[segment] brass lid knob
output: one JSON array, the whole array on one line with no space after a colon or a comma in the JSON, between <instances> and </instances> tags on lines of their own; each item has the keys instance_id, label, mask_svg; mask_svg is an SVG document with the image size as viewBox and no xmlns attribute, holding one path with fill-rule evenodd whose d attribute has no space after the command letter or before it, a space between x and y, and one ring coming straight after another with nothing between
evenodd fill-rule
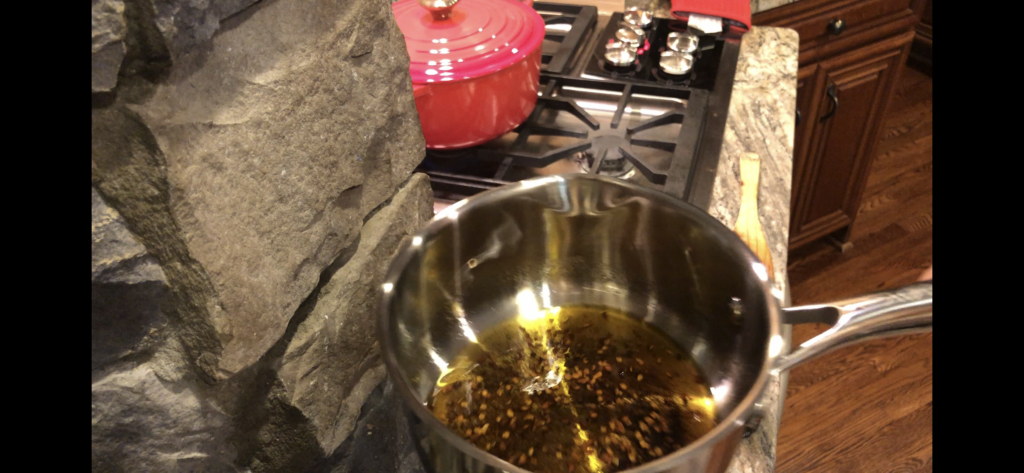
<instances>
[{"instance_id":1,"label":"brass lid knob","mask_svg":"<svg viewBox=\"0 0 1024 473\"><path fill-rule=\"evenodd\" d=\"M451 16L452 10L459 0L419 0L420 6L428 10L436 21L441 21L448 20Z\"/></svg>"}]
</instances>

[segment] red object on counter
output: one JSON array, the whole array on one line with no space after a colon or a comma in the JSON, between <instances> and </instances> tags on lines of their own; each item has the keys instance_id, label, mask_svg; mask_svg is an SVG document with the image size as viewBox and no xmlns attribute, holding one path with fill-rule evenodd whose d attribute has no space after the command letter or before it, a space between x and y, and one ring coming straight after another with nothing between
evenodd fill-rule
<instances>
[{"instance_id":1,"label":"red object on counter","mask_svg":"<svg viewBox=\"0 0 1024 473\"><path fill-rule=\"evenodd\" d=\"M416 104L427 147L433 149L452 149L472 146L489 141L515 128L527 118L536 104L541 61L541 46L545 32L544 20L529 6L533 1L502 0L403 0L392 4L394 16L405 37Z\"/></svg>"},{"instance_id":2,"label":"red object on counter","mask_svg":"<svg viewBox=\"0 0 1024 473\"><path fill-rule=\"evenodd\" d=\"M745 30L749 30L751 25L751 9L749 0L672 0L671 3L673 16L682 20L688 20L689 12L731 20L742 24Z\"/></svg>"}]
</instances>

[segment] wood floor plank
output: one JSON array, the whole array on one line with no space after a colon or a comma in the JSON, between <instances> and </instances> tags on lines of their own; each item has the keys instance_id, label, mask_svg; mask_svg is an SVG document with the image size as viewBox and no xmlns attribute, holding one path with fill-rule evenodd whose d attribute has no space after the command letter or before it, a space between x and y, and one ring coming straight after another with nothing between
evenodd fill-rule
<instances>
[{"instance_id":1,"label":"wood floor plank","mask_svg":"<svg viewBox=\"0 0 1024 473\"><path fill-rule=\"evenodd\" d=\"M932 333L870 341L840 349L791 370L778 444L776 471L783 473L833 472L882 473L923 473L932 471ZM851 235L852 249L843 254L825 242L813 242L791 253L788 266L793 304L827 302L912 283L932 261L932 81L930 77L907 67L901 77L881 131L862 203ZM825 325L795 326L792 343L796 346L828 329Z\"/></svg>"}]
</instances>

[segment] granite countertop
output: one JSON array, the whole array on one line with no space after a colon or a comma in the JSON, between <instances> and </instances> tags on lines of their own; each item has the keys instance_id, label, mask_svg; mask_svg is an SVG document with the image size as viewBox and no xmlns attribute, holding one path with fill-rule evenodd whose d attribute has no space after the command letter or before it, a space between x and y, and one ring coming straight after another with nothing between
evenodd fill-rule
<instances>
[{"instance_id":1,"label":"granite countertop","mask_svg":"<svg viewBox=\"0 0 1024 473\"><path fill-rule=\"evenodd\" d=\"M709 213L731 228L735 225L740 202L739 158L743 152L755 152L761 157L761 173L759 179L758 209L774 265L773 292L785 306L789 304L788 278L786 273L796 100L798 37L796 31L786 28L755 27L743 37L724 139ZM741 442L728 469L728 473L761 473L774 471L776 441L782 413L787 373L772 378L761 401L765 414L759 429ZM792 331L786 326L784 352L788 351Z\"/></svg>"},{"instance_id":2,"label":"granite countertop","mask_svg":"<svg viewBox=\"0 0 1024 473\"><path fill-rule=\"evenodd\" d=\"M709 212L732 229L735 223L740 203L740 184L738 159L742 152L756 152L762 160L759 183L758 208L775 268L773 293L788 306L788 283L786 272L792 163L795 121L798 36L794 29L755 27L743 37L711 205ZM352 434L325 463L320 471L341 472L369 471L415 473L424 472L413 447L400 406L401 401L388 380L378 386L365 404ZM786 372L780 377L772 377L760 403L765 413L759 428L740 443L728 468L727 473L769 473L774 471L776 442L786 385ZM791 332L784 330L787 351Z\"/></svg>"}]
</instances>

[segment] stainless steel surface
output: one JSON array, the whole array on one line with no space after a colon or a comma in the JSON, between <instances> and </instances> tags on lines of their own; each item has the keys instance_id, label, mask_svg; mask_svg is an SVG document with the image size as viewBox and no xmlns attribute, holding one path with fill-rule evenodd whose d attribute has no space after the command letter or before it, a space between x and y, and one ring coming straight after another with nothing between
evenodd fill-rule
<instances>
[{"instance_id":1,"label":"stainless steel surface","mask_svg":"<svg viewBox=\"0 0 1024 473\"><path fill-rule=\"evenodd\" d=\"M479 333L506 320L545 308L588 303L622 310L656 326L692 355L712 389L719 424L701 439L669 455L626 472L724 472L746 425L753 417L769 376L832 347L871 336L930 326L930 283L887 295L872 296L840 304L839 335L820 342L796 358L785 358L781 313L763 265L732 231L703 211L658 191L608 177L572 173L533 179L490 190L446 208L404 245L393 261L383 284L378 336L388 372L411 412L409 422L424 459L436 472L526 472L478 448L442 425L425 406L438 378L448 368L447 363ZM824 320L826 311L818 307L786 310L792 321ZM885 323L858 323L884 319Z\"/></svg>"},{"instance_id":2,"label":"stainless steel surface","mask_svg":"<svg viewBox=\"0 0 1024 473\"><path fill-rule=\"evenodd\" d=\"M694 59L693 56L687 53L672 51L665 51L661 53L659 61L660 68L667 73L675 75L683 75L689 72L692 68Z\"/></svg>"},{"instance_id":3,"label":"stainless steel surface","mask_svg":"<svg viewBox=\"0 0 1024 473\"><path fill-rule=\"evenodd\" d=\"M932 282L928 281L914 284L897 289L828 304L805 306L783 310L783 322L788 323L824 323L832 325L829 330L805 342L796 350L776 360L776 370L786 370L831 350L857 342L895 335L928 332L932 331Z\"/></svg>"},{"instance_id":4,"label":"stainless steel surface","mask_svg":"<svg viewBox=\"0 0 1024 473\"><path fill-rule=\"evenodd\" d=\"M631 27L621 27L616 31L615 36L618 40L628 44L635 48L641 44L642 40L635 29Z\"/></svg>"},{"instance_id":5,"label":"stainless steel surface","mask_svg":"<svg viewBox=\"0 0 1024 473\"><path fill-rule=\"evenodd\" d=\"M385 280L380 338L390 374L413 411L413 432L426 442L425 454L437 472L468 471L525 471L479 449L442 425L424 406L436 382L454 355L480 332L536 307L593 304L619 309L656 325L692 354L714 391L720 424L701 440L665 457L629 471L652 472L684 467L686 471L723 471L769 375L772 360L768 353L769 340L779 336L779 312L762 266L736 235L708 214L660 192L612 178L576 174L527 180L485 192L446 208L398 254Z\"/></svg>"},{"instance_id":6,"label":"stainless steel surface","mask_svg":"<svg viewBox=\"0 0 1024 473\"><path fill-rule=\"evenodd\" d=\"M434 19L434 20L441 21L449 19L451 15L452 10L459 0L419 0L419 4L430 12Z\"/></svg>"},{"instance_id":7,"label":"stainless steel surface","mask_svg":"<svg viewBox=\"0 0 1024 473\"><path fill-rule=\"evenodd\" d=\"M619 41L614 41L616 42L609 43L605 45L605 49L607 52L607 50L615 48L627 47L631 46L626 43Z\"/></svg>"},{"instance_id":8,"label":"stainless steel surface","mask_svg":"<svg viewBox=\"0 0 1024 473\"><path fill-rule=\"evenodd\" d=\"M625 22L620 22L620 28L625 28L632 29L637 35L637 41L638 45L643 43L646 38L646 33L642 27L633 25Z\"/></svg>"},{"instance_id":9,"label":"stainless steel surface","mask_svg":"<svg viewBox=\"0 0 1024 473\"><path fill-rule=\"evenodd\" d=\"M647 10L642 10L636 7L632 7L624 13L624 19L631 24L644 28L648 27L651 23L653 19L653 16L651 12Z\"/></svg>"},{"instance_id":10,"label":"stainless steel surface","mask_svg":"<svg viewBox=\"0 0 1024 473\"><path fill-rule=\"evenodd\" d=\"M697 36L687 32L679 32L673 31L668 34L666 42L667 45L671 50L686 53L692 53L697 50L699 43L699 39Z\"/></svg>"},{"instance_id":11,"label":"stainless steel surface","mask_svg":"<svg viewBox=\"0 0 1024 473\"><path fill-rule=\"evenodd\" d=\"M627 66L633 63L636 58L636 51L635 46L627 43L615 43L609 45L604 55L605 59L610 63L616 66Z\"/></svg>"}]
</instances>

